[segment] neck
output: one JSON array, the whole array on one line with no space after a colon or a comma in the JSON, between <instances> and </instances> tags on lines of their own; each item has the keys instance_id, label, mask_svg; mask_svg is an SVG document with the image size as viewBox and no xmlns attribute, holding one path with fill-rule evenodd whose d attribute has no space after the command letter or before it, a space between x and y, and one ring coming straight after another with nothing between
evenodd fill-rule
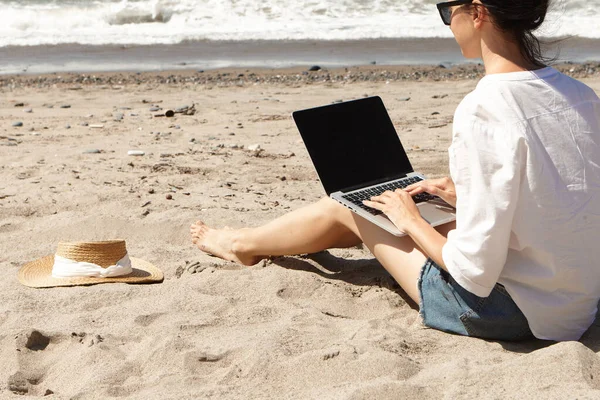
<instances>
[{"instance_id":1,"label":"neck","mask_svg":"<svg viewBox=\"0 0 600 400\"><path fill-rule=\"evenodd\" d=\"M542 67L525 59L521 53L519 46L512 41L501 38L497 35L492 35L488 38L481 38L482 58L484 63L486 74L508 73L513 72L528 71L538 69Z\"/></svg>"}]
</instances>

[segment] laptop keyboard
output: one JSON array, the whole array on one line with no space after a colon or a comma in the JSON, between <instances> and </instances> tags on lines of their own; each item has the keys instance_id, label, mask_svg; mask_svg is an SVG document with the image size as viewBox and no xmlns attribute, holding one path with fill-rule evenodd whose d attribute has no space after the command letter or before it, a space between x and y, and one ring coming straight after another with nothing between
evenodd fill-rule
<instances>
[{"instance_id":1,"label":"laptop keyboard","mask_svg":"<svg viewBox=\"0 0 600 400\"><path fill-rule=\"evenodd\" d=\"M341 196L350 202L374 215L382 214L382 212L367 206L362 203L363 200L370 200L372 196L377 196L386 191L395 191L393 190L404 188L416 182L422 181L422 178L418 177L411 177L365 189L364 189ZM437 198L427 193L422 193L412 197L416 204Z\"/></svg>"}]
</instances>

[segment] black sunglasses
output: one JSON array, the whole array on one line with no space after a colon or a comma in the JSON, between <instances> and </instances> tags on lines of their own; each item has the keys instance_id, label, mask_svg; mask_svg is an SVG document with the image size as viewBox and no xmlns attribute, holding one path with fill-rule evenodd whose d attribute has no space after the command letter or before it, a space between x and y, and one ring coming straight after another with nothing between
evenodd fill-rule
<instances>
[{"instance_id":1,"label":"black sunglasses","mask_svg":"<svg viewBox=\"0 0 600 400\"><path fill-rule=\"evenodd\" d=\"M451 23L452 12L451 7L456 6L470 4L474 1L472 0L457 0L455 1L443 2L437 4L437 7L444 24L449 26Z\"/></svg>"}]
</instances>

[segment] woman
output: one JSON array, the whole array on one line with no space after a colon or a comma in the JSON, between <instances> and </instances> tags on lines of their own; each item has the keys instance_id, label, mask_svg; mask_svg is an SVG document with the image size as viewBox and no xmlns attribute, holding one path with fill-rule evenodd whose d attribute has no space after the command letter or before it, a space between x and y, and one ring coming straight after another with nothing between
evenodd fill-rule
<instances>
[{"instance_id":1,"label":"woman","mask_svg":"<svg viewBox=\"0 0 600 400\"><path fill-rule=\"evenodd\" d=\"M199 221L191 227L192 240L201 250L241 264L252 265L267 256L311 253L330 248L342 248L364 243L413 300L419 304L424 323L430 327L458 334L501 340L519 340L533 336L549 340L578 340L594 320L600 295L600 247L596 242L600 229L600 100L590 88L544 65L538 41L532 33L544 22L549 0L461 0L437 4L443 21L449 25L466 58L483 58L486 75L459 106L455 114L452 145L449 150L451 178L429 180L372 198L366 205L384 212L397 227L409 235L398 239L327 198L254 229L214 230ZM457 222L434 228L422 219L411 197L422 192L438 195L457 208Z\"/></svg>"}]
</instances>

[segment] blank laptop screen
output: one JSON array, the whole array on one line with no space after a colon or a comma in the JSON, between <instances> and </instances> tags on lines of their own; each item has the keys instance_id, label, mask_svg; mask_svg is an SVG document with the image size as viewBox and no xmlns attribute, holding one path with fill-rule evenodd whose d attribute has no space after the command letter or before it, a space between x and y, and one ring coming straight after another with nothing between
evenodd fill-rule
<instances>
[{"instance_id":1,"label":"blank laptop screen","mask_svg":"<svg viewBox=\"0 0 600 400\"><path fill-rule=\"evenodd\" d=\"M402 177L413 170L383 103L379 97L368 98L294 112L293 116L317 172L328 195L340 190L355 189L368 184L374 184Z\"/></svg>"}]
</instances>

